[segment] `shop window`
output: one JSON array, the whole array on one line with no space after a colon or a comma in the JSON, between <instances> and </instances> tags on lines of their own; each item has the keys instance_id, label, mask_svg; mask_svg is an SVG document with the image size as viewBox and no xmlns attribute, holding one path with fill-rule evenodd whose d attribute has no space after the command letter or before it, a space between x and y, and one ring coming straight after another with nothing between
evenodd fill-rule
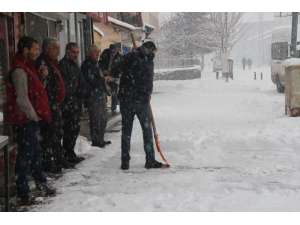
<instances>
[{"instance_id":1,"label":"shop window","mask_svg":"<svg viewBox=\"0 0 300 225\"><path fill-rule=\"evenodd\" d=\"M0 14L0 135L10 135L9 127L7 126L6 119L5 102L6 104L6 90L5 79L10 67L10 60L12 59L13 55L14 48L13 39L14 39L13 32L13 19L10 17L5 16Z\"/></svg>"}]
</instances>

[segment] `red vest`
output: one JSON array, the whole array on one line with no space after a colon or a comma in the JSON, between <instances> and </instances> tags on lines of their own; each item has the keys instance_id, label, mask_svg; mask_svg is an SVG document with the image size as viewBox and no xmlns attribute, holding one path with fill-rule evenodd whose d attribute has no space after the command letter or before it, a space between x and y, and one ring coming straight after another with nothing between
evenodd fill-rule
<instances>
[{"instance_id":1,"label":"red vest","mask_svg":"<svg viewBox=\"0 0 300 225\"><path fill-rule=\"evenodd\" d=\"M16 68L21 68L27 73L28 79L27 89L28 93L28 98L36 112L39 117L47 121L47 122L51 122L51 115L49 103L47 95L45 90L40 80L39 79L35 69L33 60L27 59L22 55L17 52L11 63L11 68L8 73L6 82L7 100L7 110L8 124L19 125L17 124L22 124L29 121L29 119L24 112L20 110L16 103L16 93L15 88L12 82L11 76L13 72Z\"/></svg>"}]
</instances>

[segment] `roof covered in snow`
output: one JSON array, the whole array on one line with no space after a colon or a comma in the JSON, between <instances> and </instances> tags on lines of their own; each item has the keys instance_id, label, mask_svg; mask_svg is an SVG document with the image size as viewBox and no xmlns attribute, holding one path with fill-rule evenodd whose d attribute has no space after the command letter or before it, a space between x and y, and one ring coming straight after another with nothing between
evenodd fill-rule
<instances>
[{"instance_id":1,"label":"roof covered in snow","mask_svg":"<svg viewBox=\"0 0 300 225\"><path fill-rule=\"evenodd\" d=\"M132 30L136 29L135 28L134 26L129 24L113 18L108 16L108 21L110 22L118 25L121 26L128 28Z\"/></svg>"},{"instance_id":2,"label":"roof covered in snow","mask_svg":"<svg viewBox=\"0 0 300 225\"><path fill-rule=\"evenodd\" d=\"M94 25L93 26L93 30L100 34L102 36L104 36L104 34L99 28Z\"/></svg>"},{"instance_id":3,"label":"roof covered in snow","mask_svg":"<svg viewBox=\"0 0 300 225\"><path fill-rule=\"evenodd\" d=\"M154 29L156 28L154 26L147 23L143 23L145 27L146 26L147 26Z\"/></svg>"}]
</instances>

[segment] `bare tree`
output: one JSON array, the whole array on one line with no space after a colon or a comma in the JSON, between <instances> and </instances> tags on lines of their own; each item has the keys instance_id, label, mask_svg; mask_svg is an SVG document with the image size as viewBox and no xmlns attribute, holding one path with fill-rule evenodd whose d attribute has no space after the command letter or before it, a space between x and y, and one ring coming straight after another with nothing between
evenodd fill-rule
<instances>
[{"instance_id":1,"label":"bare tree","mask_svg":"<svg viewBox=\"0 0 300 225\"><path fill-rule=\"evenodd\" d=\"M214 37L216 36L211 33L213 26L209 17L209 13L205 12L179 12L175 13L171 13L171 18L164 23L160 29L162 35L161 41L161 45L164 49L169 58L180 57L192 58L200 56L202 57L202 65L204 58L204 54L208 53L217 48L220 40Z\"/></svg>"},{"instance_id":2,"label":"bare tree","mask_svg":"<svg viewBox=\"0 0 300 225\"><path fill-rule=\"evenodd\" d=\"M216 35L219 39L219 43L218 45L219 49L225 50L228 54L232 49L233 47L239 39L243 36L242 29L245 25L242 26L242 18L244 13L240 12L211 12L210 14L209 12L211 22L213 24L211 32Z\"/></svg>"}]
</instances>

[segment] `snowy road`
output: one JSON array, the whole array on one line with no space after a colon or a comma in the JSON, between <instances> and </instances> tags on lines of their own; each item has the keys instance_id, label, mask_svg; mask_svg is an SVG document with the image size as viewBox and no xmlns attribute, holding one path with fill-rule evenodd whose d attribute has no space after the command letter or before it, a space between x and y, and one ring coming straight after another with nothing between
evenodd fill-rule
<instances>
[{"instance_id":1,"label":"snowy road","mask_svg":"<svg viewBox=\"0 0 300 225\"><path fill-rule=\"evenodd\" d=\"M151 103L163 152L172 168L167 169L156 169L147 170L143 168L145 156L143 149L141 128L137 120L135 123L132 138L130 170L124 172L120 168L120 132L106 134L107 139L113 141L112 145L104 149L94 148L82 137L78 138L76 149L79 155L85 155L87 159L73 170L66 171L60 179L48 181L58 190L56 197L44 199L45 204L31 207L30 211L103 211L107 212L142 211L249 211L300 211L300 148L300 119L286 116L284 112L284 94L279 94L270 78L270 67L254 68L250 71L243 71L239 68L234 68L234 79L227 83L215 77L215 73L204 72L201 79L180 81L154 81L154 93ZM252 79L255 70L259 75L257 80ZM264 79L260 80L260 72L264 73ZM156 158L161 161L158 152Z\"/></svg>"}]
</instances>

